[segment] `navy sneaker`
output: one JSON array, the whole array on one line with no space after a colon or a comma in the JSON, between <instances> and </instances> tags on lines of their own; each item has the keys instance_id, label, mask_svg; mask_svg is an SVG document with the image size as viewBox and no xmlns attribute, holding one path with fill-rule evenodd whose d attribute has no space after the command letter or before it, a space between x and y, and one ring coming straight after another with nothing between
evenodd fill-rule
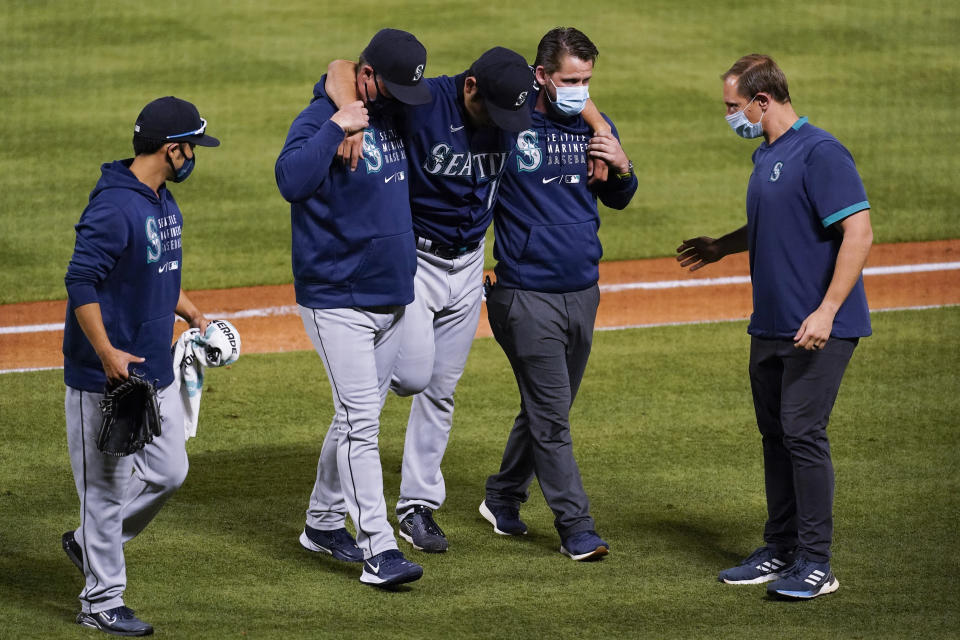
<instances>
[{"instance_id":1,"label":"navy sneaker","mask_svg":"<svg viewBox=\"0 0 960 640\"><path fill-rule=\"evenodd\" d=\"M809 599L834 592L838 589L839 583L831 570L829 562L819 563L811 560L802 554L798 554L795 562L781 573L779 579L768 586L766 591L772 596L790 599Z\"/></svg>"},{"instance_id":2,"label":"navy sneaker","mask_svg":"<svg viewBox=\"0 0 960 640\"><path fill-rule=\"evenodd\" d=\"M764 546L757 549L737 566L721 571L718 575L718 581L729 584L757 584L775 580L781 576L781 572L794 562L793 554L780 551L771 547Z\"/></svg>"},{"instance_id":3,"label":"navy sneaker","mask_svg":"<svg viewBox=\"0 0 960 640\"><path fill-rule=\"evenodd\" d=\"M386 587L415 581L423 576L423 568L419 565L406 559L402 553L396 549L385 551L370 558L365 561L363 571L360 578L361 582L381 587Z\"/></svg>"},{"instance_id":4,"label":"navy sneaker","mask_svg":"<svg viewBox=\"0 0 960 640\"><path fill-rule=\"evenodd\" d=\"M579 561L598 559L608 554L610 545L599 537L597 533L591 530L574 533L563 541L559 551L574 560Z\"/></svg>"},{"instance_id":5,"label":"navy sneaker","mask_svg":"<svg viewBox=\"0 0 960 640\"><path fill-rule=\"evenodd\" d=\"M314 529L306 525L299 538L300 544L306 549L313 552L321 552L331 555L336 559L347 562L363 562L363 554L355 540L345 528L341 528L327 531Z\"/></svg>"},{"instance_id":6,"label":"navy sneaker","mask_svg":"<svg viewBox=\"0 0 960 640\"><path fill-rule=\"evenodd\" d=\"M70 560L78 569L82 574L84 573L83 564L83 556L81 547L75 540L74 531L69 531L62 534L62 547L65 553Z\"/></svg>"},{"instance_id":7,"label":"navy sneaker","mask_svg":"<svg viewBox=\"0 0 960 640\"><path fill-rule=\"evenodd\" d=\"M136 618L133 611L125 606L122 606L96 613L87 613L81 612L77 617L76 621L79 625L100 630L110 634L124 636L144 636L153 634L152 625Z\"/></svg>"},{"instance_id":8,"label":"navy sneaker","mask_svg":"<svg viewBox=\"0 0 960 640\"><path fill-rule=\"evenodd\" d=\"M422 505L415 505L412 511L401 520L398 529L399 536L411 543L415 550L431 553L442 553L448 549L448 542L444 533L436 523L433 518L431 509Z\"/></svg>"},{"instance_id":9,"label":"navy sneaker","mask_svg":"<svg viewBox=\"0 0 960 640\"><path fill-rule=\"evenodd\" d=\"M516 508L494 505L487 505L485 499L479 507L480 514L489 522L493 525L495 533L502 535L527 535L527 527L525 523L519 519L519 510Z\"/></svg>"}]
</instances>

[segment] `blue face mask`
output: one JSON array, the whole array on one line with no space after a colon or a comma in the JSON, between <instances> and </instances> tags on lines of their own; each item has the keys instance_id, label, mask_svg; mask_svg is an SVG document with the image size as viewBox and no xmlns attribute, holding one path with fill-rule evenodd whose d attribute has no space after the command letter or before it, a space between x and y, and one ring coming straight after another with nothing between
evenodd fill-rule
<instances>
[{"instance_id":1,"label":"blue face mask","mask_svg":"<svg viewBox=\"0 0 960 640\"><path fill-rule=\"evenodd\" d=\"M755 99L755 96L743 109L725 117L726 120L733 130L739 136L747 139L751 139L763 136L762 119L766 111L762 112L760 120L756 123L751 123L748 119L744 112Z\"/></svg>"},{"instance_id":2,"label":"blue face mask","mask_svg":"<svg viewBox=\"0 0 960 640\"><path fill-rule=\"evenodd\" d=\"M186 159L182 166L178 169L176 169L168 154L167 160L174 172L174 177L170 180L175 183L179 183L185 181L192 172L195 166L196 155L188 159L183 153L183 149L181 146L181 152Z\"/></svg>"},{"instance_id":3,"label":"blue face mask","mask_svg":"<svg viewBox=\"0 0 960 640\"><path fill-rule=\"evenodd\" d=\"M553 108L560 113L566 116L576 116L582 112L589 97L589 90L587 85L571 87L558 87L551 79L550 82L555 87L557 97L555 101L549 99L549 93L547 96Z\"/></svg>"}]
</instances>

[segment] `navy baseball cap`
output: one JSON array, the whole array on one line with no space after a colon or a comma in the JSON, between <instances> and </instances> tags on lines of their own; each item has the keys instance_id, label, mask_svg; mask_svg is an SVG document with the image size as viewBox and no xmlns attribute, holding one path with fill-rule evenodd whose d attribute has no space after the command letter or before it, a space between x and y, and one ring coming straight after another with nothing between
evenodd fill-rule
<instances>
[{"instance_id":1,"label":"navy baseball cap","mask_svg":"<svg viewBox=\"0 0 960 640\"><path fill-rule=\"evenodd\" d=\"M489 116L497 126L506 131L515 132L528 128L532 125L532 120L526 103L535 84L534 74L523 57L514 51L501 47L494 47L483 54L472 65L467 75L475 77L480 95L483 99Z\"/></svg>"},{"instance_id":2,"label":"navy baseball cap","mask_svg":"<svg viewBox=\"0 0 960 640\"><path fill-rule=\"evenodd\" d=\"M405 31L386 28L376 33L364 51L362 56L374 69L378 76L392 96L403 103L411 105L425 104L433 99L428 85L422 81L426 63L426 49L413 35Z\"/></svg>"},{"instance_id":3,"label":"navy baseball cap","mask_svg":"<svg viewBox=\"0 0 960 640\"><path fill-rule=\"evenodd\" d=\"M201 118L197 109L192 103L172 96L167 96L153 101L146 105L138 116L135 126L135 135L170 142L186 142L201 146L212 147L220 146L219 140L205 133L207 122Z\"/></svg>"}]
</instances>

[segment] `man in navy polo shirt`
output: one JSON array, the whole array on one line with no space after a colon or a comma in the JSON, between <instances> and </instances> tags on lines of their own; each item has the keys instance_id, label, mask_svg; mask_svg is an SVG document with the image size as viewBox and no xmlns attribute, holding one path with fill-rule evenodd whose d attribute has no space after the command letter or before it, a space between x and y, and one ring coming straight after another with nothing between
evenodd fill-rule
<instances>
[{"instance_id":1,"label":"man in navy polo shirt","mask_svg":"<svg viewBox=\"0 0 960 640\"><path fill-rule=\"evenodd\" d=\"M733 253L749 250L754 307L748 331L751 335L750 377L758 425L762 435L768 516L764 532L765 544L736 567L720 572L718 580L731 584L773 583L766 588L771 595L805 600L835 591L840 586L830 567L834 478L826 427L845 369L860 338L872 334L861 273L873 240L867 196L851 155L831 134L812 125L793 110L784 74L769 56L754 54L739 59L722 77L728 123L740 137L766 139L753 153L754 169L747 189L747 225L718 239L700 237L684 241L678 249L680 265L695 270Z\"/></svg>"}]
</instances>

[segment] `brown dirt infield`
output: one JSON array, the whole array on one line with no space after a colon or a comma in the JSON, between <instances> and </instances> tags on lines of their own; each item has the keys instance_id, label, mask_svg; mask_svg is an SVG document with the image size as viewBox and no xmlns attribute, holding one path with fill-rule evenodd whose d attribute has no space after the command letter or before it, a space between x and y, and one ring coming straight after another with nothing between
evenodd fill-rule
<instances>
[{"instance_id":1,"label":"brown dirt infield","mask_svg":"<svg viewBox=\"0 0 960 640\"><path fill-rule=\"evenodd\" d=\"M669 323L697 322L748 318L751 310L750 284L724 284L712 286L635 289L603 293L597 320L597 328ZM960 304L960 270L942 270L890 275L865 275L865 285L871 309ZM741 254L705 268L693 274L681 269L674 258L601 263L600 286L626 283L697 280L749 275L746 254ZM245 317L230 319L242 336L244 354L312 349L297 313L260 317ZM295 306L293 287L288 285L193 291L189 292L190 297L210 317L256 309ZM62 366L61 344L63 329L0 334L0 370ZM919 243L880 244L873 247L868 263L872 267L960 261L960 243L959 239ZM0 305L0 327L63 323L66 303L61 301ZM490 332L483 311L477 337L488 336ZM186 325L178 323L174 333L178 334Z\"/></svg>"}]
</instances>

